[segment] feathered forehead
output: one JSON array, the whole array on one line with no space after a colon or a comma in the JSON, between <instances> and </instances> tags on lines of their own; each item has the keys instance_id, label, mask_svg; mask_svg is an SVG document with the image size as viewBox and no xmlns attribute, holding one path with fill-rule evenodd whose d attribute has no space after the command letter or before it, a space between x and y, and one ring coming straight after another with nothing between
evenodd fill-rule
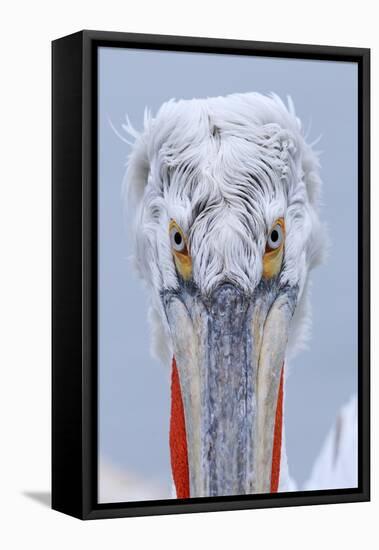
<instances>
[{"instance_id":1,"label":"feathered forehead","mask_svg":"<svg viewBox=\"0 0 379 550\"><path fill-rule=\"evenodd\" d=\"M291 102L288 109L276 95L268 97L257 93L248 93L216 98L170 101L162 105L155 118L145 113L144 131L140 134L132 133L137 139L130 159L131 171L137 176L136 171L142 172L142 180L136 176L134 183L130 180L131 189L138 197L145 189L147 172L155 171L155 183L161 184L164 192L165 184L173 187L184 196L192 197L196 187L200 187L204 178L208 178L207 187L208 199L218 190L216 184L228 181L232 187L237 180L257 178L256 187L270 175L276 191L280 188L287 194L291 192L287 175L290 170L297 170L296 176L301 179L305 173L318 168L317 159L305 142L301 132L300 121L295 115ZM308 193L313 203L315 196L314 185Z\"/></svg>"},{"instance_id":2,"label":"feathered forehead","mask_svg":"<svg viewBox=\"0 0 379 550\"><path fill-rule=\"evenodd\" d=\"M212 138L219 138L237 137L258 144L267 139L281 129L293 133L293 138L300 132L300 122L295 115L291 103L288 110L277 95L266 96L257 93L235 94L223 97L174 101L173 99L162 105L155 118L149 126L152 148L158 150L166 145L172 148L177 154L190 145L204 144L204 142L212 142Z\"/></svg>"},{"instance_id":3,"label":"feathered forehead","mask_svg":"<svg viewBox=\"0 0 379 550\"><path fill-rule=\"evenodd\" d=\"M140 134L134 133L136 140L128 165L127 184L137 206L136 222L145 230L145 244L155 250L155 260L158 253L157 244L151 241L162 231L161 239L167 238L167 222L173 217L191 239L195 266L199 272L209 263L218 265L219 274L226 269L228 249L237 253L242 267L239 277L251 278L254 273L259 276L258 252L264 246L267 230L275 219L291 211L291 207L296 203L297 209L291 223L300 225L303 215L316 207L319 184L317 157L306 143L292 105L287 108L277 96L266 96L256 93L248 93L215 98L172 101L163 104L155 117L145 116L144 131ZM311 229L306 227L301 229L305 236ZM136 244L138 262L138 241ZM149 227L152 233L148 236Z\"/></svg>"}]
</instances>

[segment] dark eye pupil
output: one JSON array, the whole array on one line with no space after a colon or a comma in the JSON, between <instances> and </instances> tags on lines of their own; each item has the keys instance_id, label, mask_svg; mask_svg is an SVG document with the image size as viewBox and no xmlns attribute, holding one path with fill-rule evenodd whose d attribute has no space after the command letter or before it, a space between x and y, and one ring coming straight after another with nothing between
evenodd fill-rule
<instances>
[{"instance_id":1,"label":"dark eye pupil","mask_svg":"<svg viewBox=\"0 0 379 550\"><path fill-rule=\"evenodd\" d=\"M180 233L178 232L176 232L174 236L174 240L177 245L180 245L182 242L182 237Z\"/></svg>"},{"instance_id":2,"label":"dark eye pupil","mask_svg":"<svg viewBox=\"0 0 379 550\"><path fill-rule=\"evenodd\" d=\"M279 234L277 230L273 230L271 234L271 241L275 243L276 242L277 242L279 238Z\"/></svg>"}]
</instances>

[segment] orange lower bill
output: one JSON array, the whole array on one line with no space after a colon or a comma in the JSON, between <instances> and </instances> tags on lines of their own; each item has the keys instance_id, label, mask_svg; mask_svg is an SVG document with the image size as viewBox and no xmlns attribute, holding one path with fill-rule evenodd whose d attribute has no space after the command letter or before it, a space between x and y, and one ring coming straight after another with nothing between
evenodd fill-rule
<instances>
[{"instance_id":1,"label":"orange lower bill","mask_svg":"<svg viewBox=\"0 0 379 550\"><path fill-rule=\"evenodd\" d=\"M173 357L172 366L171 391L171 406L170 429L169 440L172 472L177 495L179 499L190 498L190 493L188 455L185 421L184 409L181 391L179 375L175 359ZM278 394L275 421L271 476L271 493L277 493L279 485L281 456L283 414L283 383L284 367L282 367Z\"/></svg>"}]
</instances>

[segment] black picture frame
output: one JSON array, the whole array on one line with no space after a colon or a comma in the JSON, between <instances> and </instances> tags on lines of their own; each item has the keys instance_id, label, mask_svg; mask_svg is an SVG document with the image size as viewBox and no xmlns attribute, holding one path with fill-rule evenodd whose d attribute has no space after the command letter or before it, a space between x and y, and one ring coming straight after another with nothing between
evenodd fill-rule
<instances>
[{"instance_id":1,"label":"black picture frame","mask_svg":"<svg viewBox=\"0 0 379 550\"><path fill-rule=\"evenodd\" d=\"M366 501L370 499L370 202L370 49L293 44L93 31L82 31L52 42L52 211L53 217L52 284L52 508L82 519L89 519L212 511ZM359 367L358 384L359 435L358 444L359 488L226 497L97 504L97 176L97 48L101 46L259 56L356 62L358 66L358 130L359 134L358 161L358 256L359 276L358 363Z\"/></svg>"}]
</instances>

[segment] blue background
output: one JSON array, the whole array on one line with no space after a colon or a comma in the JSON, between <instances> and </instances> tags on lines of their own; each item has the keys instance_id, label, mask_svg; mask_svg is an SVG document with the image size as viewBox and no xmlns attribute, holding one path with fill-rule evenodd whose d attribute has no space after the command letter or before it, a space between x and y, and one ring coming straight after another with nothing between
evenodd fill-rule
<instances>
[{"instance_id":1,"label":"blue background","mask_svg":"<svg viewBox=\"0 0 379 550\"><path fill-rule=\"evenodd\" d=\"M267 58L100 48L99 55L99 451L102 460L147 481L157 481L163 488L171 485L168 443L170 369L151 358L147 314L147 293L133 270L121 195L126 159L130 149L112 130L111 123L121 132L126 113L137 130L142 128L143 112L147 105L154 114L162 103L171 98L188 98L223 95L236 92L275 92L284 99L290 94L311 142L322 135L316 149L322 150L321 173L324 185L321 218L327 222L331 244L328 261L312 273L313 329L309 346L291 363L285 405L286 444L291 475L301 484L306 480L322 443L340 408L357 387L357 66L352 63ZM100 487L103 480L101 467L99 473Z\"/></svg>"}]
</instances>

